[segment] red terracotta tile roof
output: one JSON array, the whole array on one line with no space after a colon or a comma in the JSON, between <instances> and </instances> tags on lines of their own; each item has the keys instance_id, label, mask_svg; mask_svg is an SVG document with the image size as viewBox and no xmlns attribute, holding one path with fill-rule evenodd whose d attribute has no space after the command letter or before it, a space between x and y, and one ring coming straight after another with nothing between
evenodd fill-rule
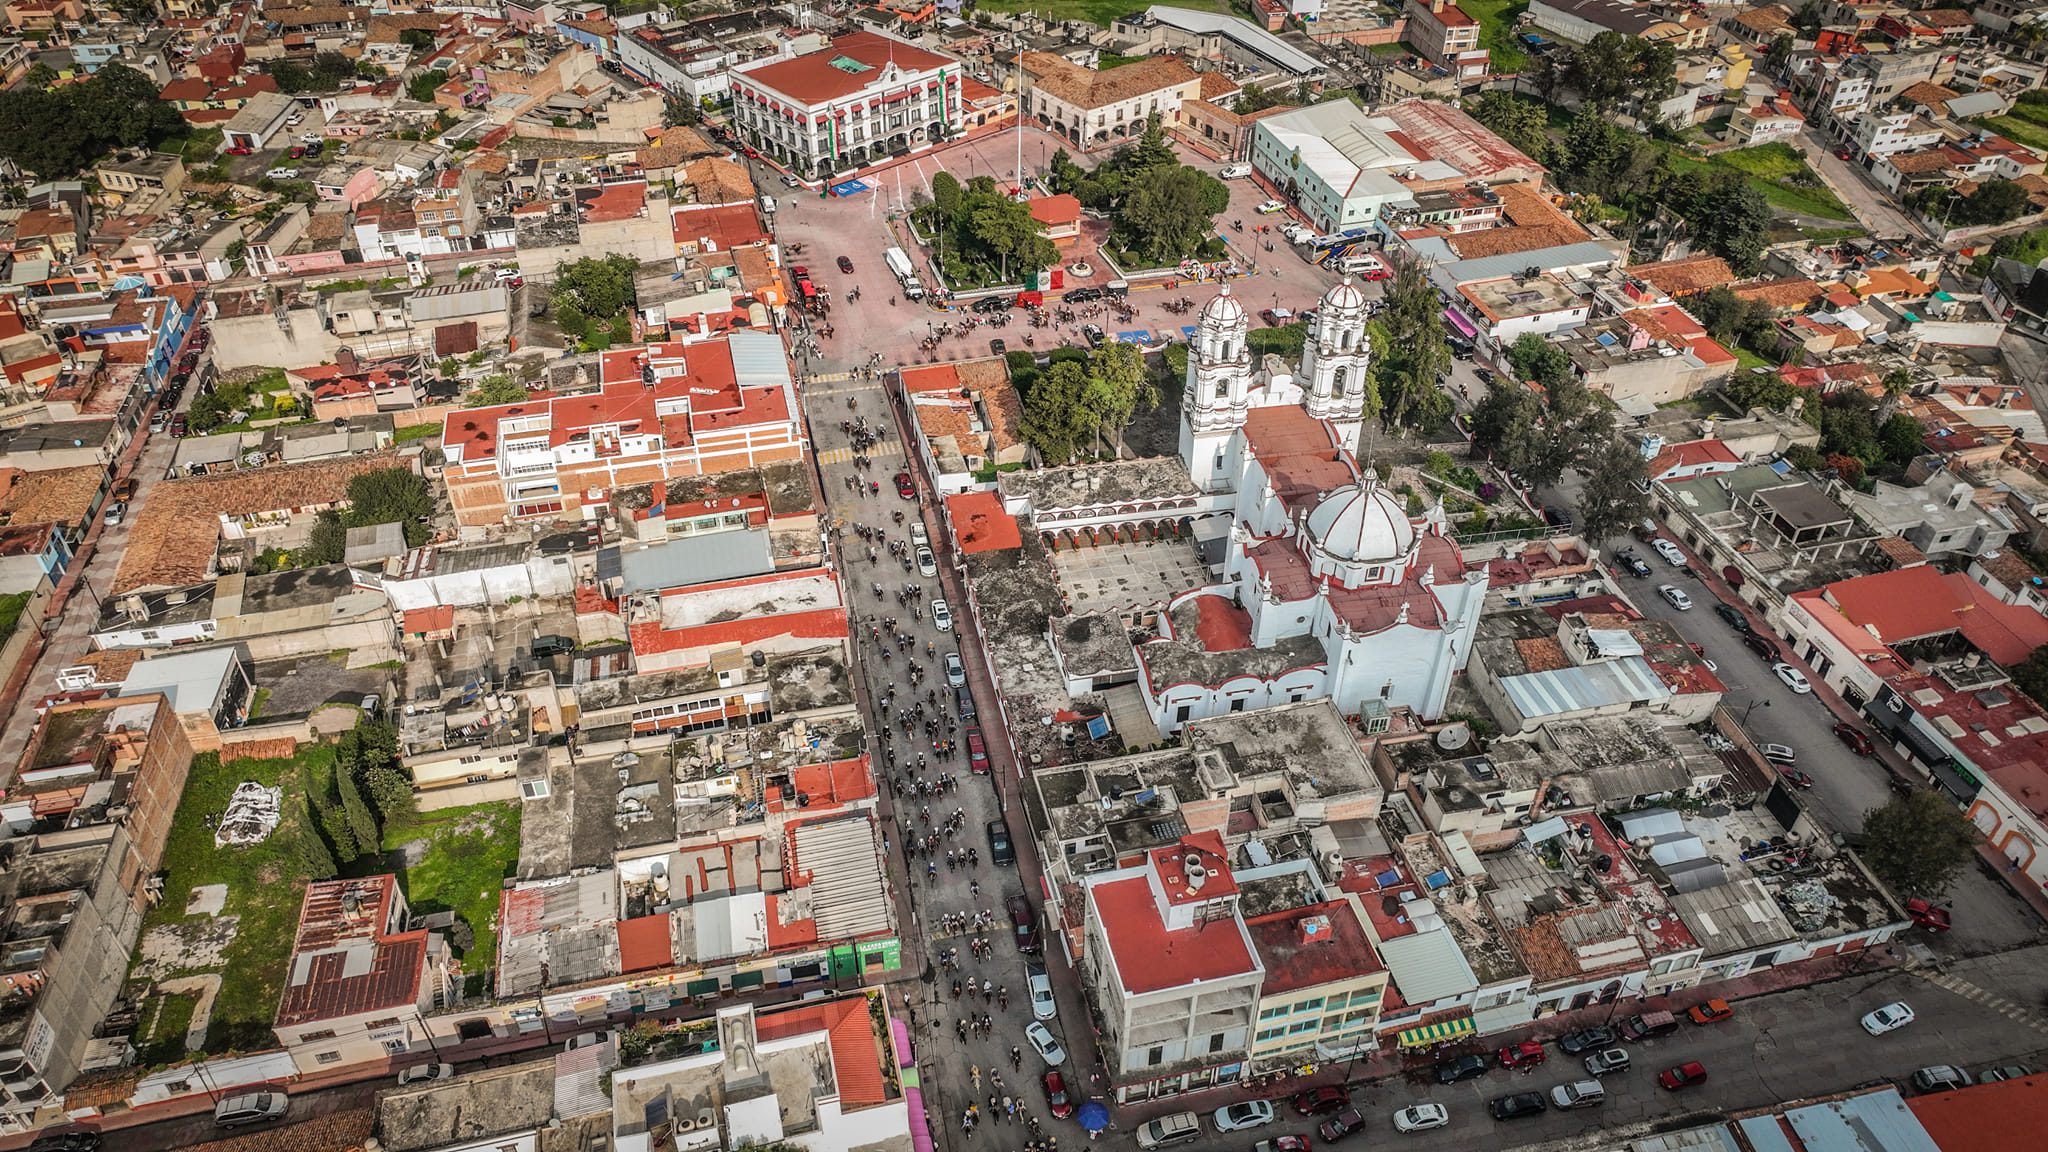
<instances>
[{"instance_id":1,"label":"red terracotta tile roof","mask_svg":"<svg viewBox=\"0 0 2048 1152\"><path fill-rule=\"evenodd\" d=\"M673 966L675 962L673 957L670 918L666 913L619 920L617 926L621 973L626 974Z\"/></svg>"},{"instance_id":2,"label":"red terracotta tile roof","mask_svg":"<svg viewBox=\"0 0 2048 1152\"><path fill-rule=\"evenodd\" d=\"M948 497L946 501L949 519L954 527L958 545L963 553L974 553L1011 550L1021 547L1022 537L1016 518L1004 510L1000 496L992 491L975 491Z\"/></svg>"},{"instance_id":3,"label":"red terracotta tile roof","mask_svg":"<svg viewBox=\"0 0 2048 1152\"><path fill-rule=\"evenodd\" d=\"M739 80L767 89L806 105L819 104L856 94L878 79L881 69L892 63L902 71L916 72L958 67L959 61L865 30L840 36L820 51L737 73ZM849 71L835 63L843 59L866 67Z\"/></svg>"}]
</instances>

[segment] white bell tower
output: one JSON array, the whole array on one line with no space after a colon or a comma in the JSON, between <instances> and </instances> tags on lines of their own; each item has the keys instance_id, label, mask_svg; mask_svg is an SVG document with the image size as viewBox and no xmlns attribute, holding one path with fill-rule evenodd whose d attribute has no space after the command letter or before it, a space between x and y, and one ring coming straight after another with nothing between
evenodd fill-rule
<instances>
[{"instance_id":1,"label":"white bell tower","mask_svg":"<svg viewBox=\"0 0 2048 1152\"><path fill-rule=\"evenodd\" d=\"M1370 353L1365 297L1348 276L1325 293L1318 306L1318 314L1303 350L1300 374L1307 390L1306 409L1311 415L1331 422L1343 446L1353 453L1357 451L1369 383Z\"/></svg>"},{"instance_id":2,"label":"white bell tower","mask_svg":"<svg viewBox=\"0 0 2048 1152\"><path fill-rule=\"evenodd\" d=\"M1232 463L1233 439L1247 420L1252 369L1247 344L1248 316L1227 285L1200 312L1190 354L1182 402L1181 454L1194 483L1202 490L1214 490L1233 481L1237 473Z\"/></svg>"}]
</instances>

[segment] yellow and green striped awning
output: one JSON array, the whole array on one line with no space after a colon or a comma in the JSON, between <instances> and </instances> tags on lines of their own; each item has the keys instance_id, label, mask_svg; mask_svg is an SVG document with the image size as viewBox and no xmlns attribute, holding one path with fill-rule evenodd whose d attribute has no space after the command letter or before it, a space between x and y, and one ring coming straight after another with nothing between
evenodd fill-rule
<instances>
[{"instance_id":1,"label":"yellow and green striped awning","mask_svg":"<svg viewBox=\"0 0 2048 1152\"><path fill-rule=\"evenodd\" d=\"M1457 1019L1404 1030L1397 1034L1397 1046L1405 1049L1426 1047L1472 1034L1476 1031L1473 1019L1469 1015Z\"/></svg>"}]
</instances>

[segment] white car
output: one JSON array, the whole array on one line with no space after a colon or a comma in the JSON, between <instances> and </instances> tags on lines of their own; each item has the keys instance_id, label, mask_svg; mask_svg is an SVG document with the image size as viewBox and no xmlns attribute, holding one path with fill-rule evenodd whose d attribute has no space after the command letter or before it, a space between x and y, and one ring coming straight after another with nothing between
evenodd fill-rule
<instances>
[{"instance_id":1,"label":"white car","mask_svg":"<svg viewBox=\"0 0 2048 1152\"><path fill-rule=\"evenodd\" d=\"M1268 199L1257 206L1256 211L1260 214L1273 214L1285 211L1286 206L1282 201Z\"/></svg>"},{"instance_id":2,"label":"white car","mask_svg":"<svg viewBox=\"0 0 2048 1152\"><path fill-rule=\"evenodd\" d=\"M518 268L502 266L494 270L494 277L497 281L502 282L519 279L523 276Z\"/></svg>"},{"instance_id":3,"label":"white car","mask_svg":"<svg viewBox=\"0 0 2048 1152\"><path fill-rule=\"evenodd\" d=\"M934 626L942 632L950 632L953 626L953 622L949 606L944 599L934 599L931 604L931 616Z\"/></svg>"},{"instance_id":4,"label":"white car","mask_svg":"<svg viewBox=\"0 0 2048 1152\"><path fill-rule=\"evenodd\" d=\"M1866 1032L1873 1036L1881 1035L1905 1026L1915 1020L1915 1014L1910 1005L1903 1001L1898 1001L1883 1006L1865 1015L1861 1020L1861 1025Z\"/></svg>"},{"instance_id":5,"label":"white car","mask_svg":"<svg viewBox=\"0 0 2048 1152\"><path fill-rule=\"evenodd\" d=\"M1271 1122L1275 1117L1275 1111L1271 1103L1263 1100L1239 1102L1217 1109L1213 1116L1214 1126L1218 1132L1239 1131L1259 1127Z\"/></svg>"},{"instance_id":6,"label":"white car","mask_svg":"<svg viewBox=\"0 0 2048 1152\"><path fill-rule=\"evenodd\" d=\"M1660 585L1657 590L1659 594L1676 608L1682 611L1691 609L1692 603L1688 595L1682 590L1670 585Z\"/></svg>"},{"instance_id":7,"label":"white car","mask_svg":"<svg viewBox=\"0 0 2048 1152\"><path fill-rule=\"evenodd\" d=\"M1393 1123L1398 1132L1408 1133L1438 1128L1448 1124L1449 1116L1447 1108L1437 1103L1425 1102L1394 1112Z\"/></svg>"},{"instance_id":8,"label":"white car","mask_svg":"<svg viewBox=\"0 0 2048 1152\"><path fill-rule=\"evenodd\" d=\"M949 686L958 688L966 684L965 669L958 651L946 653L943 662L945 678Z\"/></svg>"},{"instance_id":9,"label":"white car","mask_svg":"<svg viewBox=\"0 0 2048 1152\"><path fill-rule=\"evenodd\" d=\"M266 171L265 177L274 180L287 180L296 179L299 174L298 169L289 167L276 167Z\"/></svg>"},{"instance_id":10,"label":"white car","mask_svg":"<svg viewBox=\"0 0 2048 1152\"><path fill-rule=\"evenodd\" d=\"M1658 538L1652 542L1652 547L1667 561L1675 566L1684 567L1688 562L1683 552L1672 542L1666 539Z\"/></svg>"},{"instance_id":11,"label":"white car","mask_svg":"<svg viewBox=\"0 0 2048 1152\"><path fill-rule=\"evenodd\" d=\"M1811 685L1801 672L1788 664L1780 662L1772 665L1772 671L1784 684L1794 692L1800 694L1809 694L1812 690Z\"/></svg>"},{"instance_id":12,"label":"white car","mask_svg":"<svg viewBox=\"0 0 2048 1152\"><path fill-rule=\"evenodd\" d=\"M1042 1058L1049 1067L1058 1067L1066 1061L1067 1055L1057 1039L1041 1022L1034 1021L1025 1028L1026 1039L1035 1052Z\"/></svg>"},{"instance_id":13,"label":"white car","mask_svg":"<svg viewBox=\"0 0 2048 1152\"><path fill-rule=\"evenodd\" d=\"M1057 1015L1057 1006L1055 996L1048 975L1042 971L1033 970L1028 975L1027 982L1033 1015L1036 1020L1045 1021L1055 1019Z\"/></svg>"},{"instance_id":14,"label":"white car","mask_svg":"<svg viewBox=\"0 0 2048 1152\"><path fill-rule=\"evenodd\" d=\"M445 1063L418 1065L405 1069L399 1074L398 1083L402 1087L415 1083L437 1081L452 1078L455 1073L452 1065Z\"/></svg>"},{"instance_id":15,"label":"white car","mask_svg":"<svg viewBox=\"0 0 2048 1152\"><path fill-rule=\"evenodd\" d=\"M1225 180L1245 178L1250 176L1253 170L1249 164L1235 164L1226 166L1219 171L1218 176Z\"/></svg>"},{"instance_id":16,"label":"white car","mask_svg":"<svg viewBox=\"0 0 2048 1152\"><path fill-rule=\"evenodd\" d=\"M916 563L919 573L926 577L936 577L937 570L934 555L928 547L920 546L915 550Z\"/></svg>"}]
</instances>

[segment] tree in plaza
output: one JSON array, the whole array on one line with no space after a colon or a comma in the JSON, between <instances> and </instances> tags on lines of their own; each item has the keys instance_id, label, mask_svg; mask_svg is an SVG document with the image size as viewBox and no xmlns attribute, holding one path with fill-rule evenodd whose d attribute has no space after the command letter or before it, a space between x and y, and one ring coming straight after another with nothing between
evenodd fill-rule
<instances>
[{"instance_id":1,"label":"tree in plaza","mask_svg":"<svg viewBox=\"0 0 2048 1152\"><path fill-rule=\"evenodd\" d=\"M1453 405L1437 383L1449 373L1452 360L1437 293L1419 260L1404 252L1391 257L1392 278L1385 282L1385 309L1379 318L1388 339L1375 342L1374 377L1379 390L1383 423L1391 426L1431 431L1448 419Z\"/></svg>"},{"instance_id":2,"label":"tree in plaza","mask_svg":"<svg viewBox=\"0 0 2048 1152\"><path fill-rule=\"evenodd\" d=\"M1491 90L1468 102L1466 110L1475 120L1530 157L1541 161L1550 147L1547 110L1541 102L1519 97L1508 91Z\"/></svg>"},{"instance_id":3,"label":"tree in plaza","mask_svg":"<svg viewBox=\"0 0 2048 1152\"><path fill-rule=\"evenodd\" d=\"M1157 386L1146 369L1143 357L1136 347L1119 341L1105 343L1091 353L1088 367L1089 383L1085 393L1084 406L1095 419L1098 429L1107 427L1121 455L1124 430L1138 409L1155 405L1158 401Z\"/></svg>"},{"instance_id":4,"label":"tree in plaza","mask_svg":"<svg viewBox=\"0 0 2048 1152\"><path fill-rule=\"evenodd\" d=\"M1228 193L1214 177L1179 164L1131 184L1115 214L1116 229L1129 248L1149 260L1164 263L1179 260L1194 251L1212 228L1215 214L1228 206Z\"/></svg>"},{"instance_id":5,"label":"tree in plaza","mask_svg":"<svg viewBox=\"0 0 2048 1152\"><path fill-rule=\"evenodd\" d=\"M949 172L940 171L933 176L930 184L932 200L940 219L952 222L961 212L964 190L958 179Z\"/></svg>"},{"instance_id":6,"label":"tree in plaza","mask_svg":"<svg viewBox=\"0 0 2048 1152\"><path fill-rule=\"evenodd\" d=\"M1042 268L1058 262L1057 247L1044 235L1044 225L1032 215L1028 202L1001 195L979 194L973 197L973 206L967 222L967 233L996 261L1003 281L1008 283L1012 266L1021 270Z\"/></svg>"},{"instance_id":7,"label":"tree in plaza","mask_svg":"<svg viewBox=\"0 0 2048 1152\"><path fill-rule=\"evenodd\" d=\"M1977 837L1974 827L1946 797L1932 790L1915 790L1865 814L1863 858L1880 877L1897 889L1910 895L1936 896L1945 890L1973 853Z\"/></svg>"},{"instance_id":8,"label":"tree in plaza","mask_svg":"<svg viewBox=\"0 0 2048 1152\"><path fill-rule=\"evenodd\" d=\"M1088 175L1072 158L1064 147L1054 152L1049 161L1046 184L1049 190L1056 194L1077 194Z\"/></svg>"},{"instance_id":9,"label":"tree in plaza","mask_svg":"<svg viewBox=\"0 0 2048 1152\"><path fill-rule=\"evenodd\" d=\"M1643 457L1636 447L1611 437L1591 455L1589 475L1579 498L1579 526L1583 537L1591 543L1617 535L1648 513L1648 497L1638 486L1645 474Z\"/></svg>"},{"instance_id":10,"label":"tree in plaza","mask_svg":"<svg viewBox=\"0 0 2048 1152\"><path fill-rule=\"evenodd\" d=\"M1091 377L1085 364L1069 360L1055 360L1034 382L1027 397L1020 429L1025 439L1046 463L1067 464L1075 458L1082 443L1094 435L1100 425L1085 405Z\"/></svg>"}]
</instances>

